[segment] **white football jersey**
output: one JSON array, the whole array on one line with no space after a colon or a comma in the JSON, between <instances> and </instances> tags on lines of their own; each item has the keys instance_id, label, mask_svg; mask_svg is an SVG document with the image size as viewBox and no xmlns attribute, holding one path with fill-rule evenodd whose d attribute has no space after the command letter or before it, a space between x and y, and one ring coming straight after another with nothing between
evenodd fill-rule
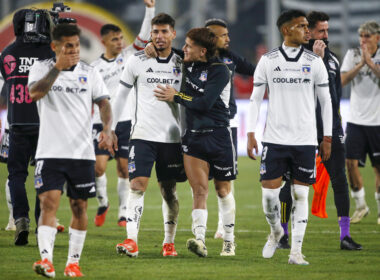
<instances>
[{"instance_id":1,"label":"white football jersey","mask_svg":"<svg viewBox=\"0 0 380 280\"><path fill-rule=\"evenodd\" d=\"M348 122L360 125L373 126L380 126L380 80L368 66L365 64L351 82L351 87L350 108ZM360 47L355 49L349 49L344 58L341 69L341 73L350 71L357 64L361 61L361 51ZM380 48L378 48L376 54L370 59L380 68Z\"/></svg>"},{"instance_id":2,"label":"white football jersey","mask_svg":"<svg viewBox=\"0 0 380 280\"><path fill-rule=\"evenodd\" d=\"M95 160L92 135L92 124L91 117L92 103L109 97L108 91L100 75L92 66L80 61L72 71L61 71L59 75L49 91L44 97L37 101L37 105L40 119L39 137L36 154L37 159L53 158L62 159L74 159ZM44 77L52 68L56 64L52 58L48 60L36 61L30 70L28 84L30 86Z\"/></svg>"},{"instance_id":3,"label":"white football jersey","mask_svg":"<svg viewBox=\"0 0 380 280\"><path fill-rule=\"evenodd\" d=\"M128 89L134 86L134 95L136 107L135 110L135 116L132 122L131 139L139 139L156 142L169 143L180 143L180 118L179 105L173 102L166 102L160 101L153 95L155 94L153 90L157 88L157 85L170 85L179 91L182 77L181 69L182 59L172 51L169 57L163 59L159 58L148 58L143 52L139 52L129 58L126 65L120 80L122 87ZM122 90L117 94L123 94Z\"/></svg>"},{"instance_id":4,"label":"white football jersey","mask_svg":"<svg viewBox=\"0 0 380 280\"><path fill-rule=\"evenodd\" d=\"M144 19L139 33L134 42L125 48L115 59L111 60L106 59L103 55L96 60L90 65L94 66L98 70L102 77L109 91L111 100L111 106L114 106L113 102L119 83L121 74L124 68L126 62L129 57L137 52L144 49L145 45L150 39L151 21L154 16L155 12L155 8L153 7L150 8L146 7ZM135 107L133 102L127 101L128 106L123 112L120 121L131 120L133 116L134 112L132 111ZM100 117L99 109L96 105L94 108L93 123L98 124L102 124ZM129 99L132 100L133 96L129 95Z\"/></svg>"},{"instance_id":5,"label":"white football jersey","mask_svg":"<svg viewBox=\"0 0 380 280\"><path fill-rule=\"evenodd\" d=\"M317 145L316 112L316 96L314 88L318 85L328 89L328 74L321 58L315 54L303 48L289 48L284 45L271 51L262 56L256 68L254 76L254 90L251 97L251 101L254 99L255 87L262 87L264 93L264 85L268 91L268 107L266 123L263 138L263 142L285 145ZM331 135L332 119L329 129L330 133L324 135ZM253 131L251 123L248 131ZM331 99L329 105L331 110Z\"/></svg>"}]
</instances>

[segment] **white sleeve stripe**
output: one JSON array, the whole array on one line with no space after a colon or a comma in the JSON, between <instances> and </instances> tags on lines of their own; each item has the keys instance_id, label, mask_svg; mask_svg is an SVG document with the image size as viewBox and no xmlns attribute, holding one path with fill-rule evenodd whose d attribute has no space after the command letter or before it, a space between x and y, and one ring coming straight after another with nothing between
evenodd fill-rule
<instances>
[{"instance_id":1,"label":"white sleeve stripe","mask_svg":"<svg viewBox=\"0 0 380 280\"><path fill-rule=\"evenodd\" d=\"M124 82L125 81L120 80L120 84L121 84L126 87L128 88L132 88L134 86L129 84Z\"/></svg>"}]
</instances>

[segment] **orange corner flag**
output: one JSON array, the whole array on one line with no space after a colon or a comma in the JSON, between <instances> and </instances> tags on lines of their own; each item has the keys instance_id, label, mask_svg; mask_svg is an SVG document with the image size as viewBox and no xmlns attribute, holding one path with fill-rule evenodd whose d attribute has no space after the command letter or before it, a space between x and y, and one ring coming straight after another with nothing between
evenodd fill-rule
<instances>
[{"instance_id":1,"label":"orange corner flag","mask_svg":"<svg viewBox=\"0 0 380 280\"><path fill-rule=\"evenodd\" d=\"M312 204L312 208L311 210L313 215L314 215L321 218L327 218L328 216L326 210L326 199L328 187L330 179L329 175L324 165L321 160L321 158L319 155L316 160L317 174L316 179L316 183L312 185L314 189L314 194Z\"/></svg>"}]
</instances>

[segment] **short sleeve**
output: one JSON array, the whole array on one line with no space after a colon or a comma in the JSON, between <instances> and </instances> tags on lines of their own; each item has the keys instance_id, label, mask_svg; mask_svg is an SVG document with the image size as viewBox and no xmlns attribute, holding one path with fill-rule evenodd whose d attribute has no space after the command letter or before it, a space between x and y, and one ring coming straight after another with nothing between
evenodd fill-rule
<instances>
[{"instance_id":1,"label":"short sleeve","mask_svg":"<svg viewBox=\"0 0 380 280\"><path fill-rule=\"evenodd\" d=\"M342 72L346 72L350 71L355 65L354 64L353 56L354 57L352 49L349 49L344 57L342 65L340 71Z\"/></svg>"},{"instance_id":2,"label":"short sleeve","mask_svg":"<svg viewBox=\"0 0 380 280\"><path fill-rule=\"evenodd\" d=\"M325 65L320 57L318 57L316 61L316 71L312 72L315 74L314 80L315 78L315 85L328 85L329 83L327 70Z\"/></svg>"},{"instance_id":3,"label":"short sleeve","mask_svg":"<svg viewBox=\"0 0 380 280\"><path fill-rule=\"evenodd\" d=\"M109 99L109 93L107 88L99 72L95 69L94 68L91 79L93 81L92 90L92 98L94 102L96 102L106 98Z\"/></svg>"},{"instance_id":4,"label":"short sleeve","mask_svg":"<svg viewBox=\"0 0 380 280\"><path fill-rule=\"evenodd\" d=\"M135 71L134 69L138 69L138 67L137 65L139 62L138 58L134 55L131 55L126 62L125 67L120 78L120 83L128 87L130 87L134 84L136 76Z\"/></svg>"},{"instance_id":5,"label":"short sleeve","mask_svg":"<svg viewBox=\"0 0 380 280\"><path fill-rule=\"evenodd\" d=\"M29 87L34 83L42 79L47 73L50 69L49 66L39 61L36 61L31 67L29 72L28 79L28 87Z\"/></svg>"}]
</instances>

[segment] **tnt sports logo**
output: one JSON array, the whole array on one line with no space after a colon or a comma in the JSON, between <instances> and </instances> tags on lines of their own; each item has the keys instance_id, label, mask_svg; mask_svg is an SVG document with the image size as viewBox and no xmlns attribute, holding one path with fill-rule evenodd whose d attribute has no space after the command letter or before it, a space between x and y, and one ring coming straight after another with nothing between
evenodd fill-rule
<instances>
[{"instance_id":1,"label":"tnt sports logo","mask_svg":"<svg viewBox=\"0 0 380 280\"><path fill-rule=\"evenodd\" d=\"M305 74L310 74L311 68L310 66L302 66L302 72Z\"/></svg>"},{"instance_id":2,"label":"tnt sports logo","mask_svg":"<svg viewBox=\"0 0 380 280\"><path fill-rule=\"evenodd\" d=\"M223 61L223 63L227 64L231 64L234 62L229 58L224 58Z\"/></svg>"},{"instance_id":3,"label":"tnt sports logo","mask_svg":"<svg viewBox=\"0 0 380 280\"><path fill-rule=\"evenodd\" d=\"M116 63L120 65L121 64L123 63L123 59L122 58L118 58L120 59L117 59Z\"/></svg>"},{"instance_id":4,"label":"tnt sports logo","mask_svg":"<svg viewBox=\"0 0 380 280\"><path fill-rule=\"evenodd\" d=\"M84 85L85 84L87 83L87 77L83 76L79 77L79 82Z\"/></svg>"},{"instance_id":5,"label":"tnt sports logo","mask_svg":"<svg viewBox=\"0 0 380 280\"><path fill-rule=\"evenodd\" d=\"M207 81L207 72L205 71L203 71L200 76L199 79L200 80L203 82Z\"/></svg>"},{"instance_id":6,"label":"tnt sports logo","mask_svg":"<svg viewBox=\"0 0 380 280\"><path fill-rule=\"evenodd\" d=\"M180 75L181 71L179 67L173 67L173 74L177 77Z\"/></svg>"},{"instance_id":7,"label":"tnt sports logo","mask_svg":"<svg viewBox=\"0 0 380 280\"><path fill-rule=\"evenodd\" d=\"M4 64L5 73L8 75L9 75L13 72L17 65L16 59L11 55L6 55L3 62Z\"/></svg>"}]
</instances>

